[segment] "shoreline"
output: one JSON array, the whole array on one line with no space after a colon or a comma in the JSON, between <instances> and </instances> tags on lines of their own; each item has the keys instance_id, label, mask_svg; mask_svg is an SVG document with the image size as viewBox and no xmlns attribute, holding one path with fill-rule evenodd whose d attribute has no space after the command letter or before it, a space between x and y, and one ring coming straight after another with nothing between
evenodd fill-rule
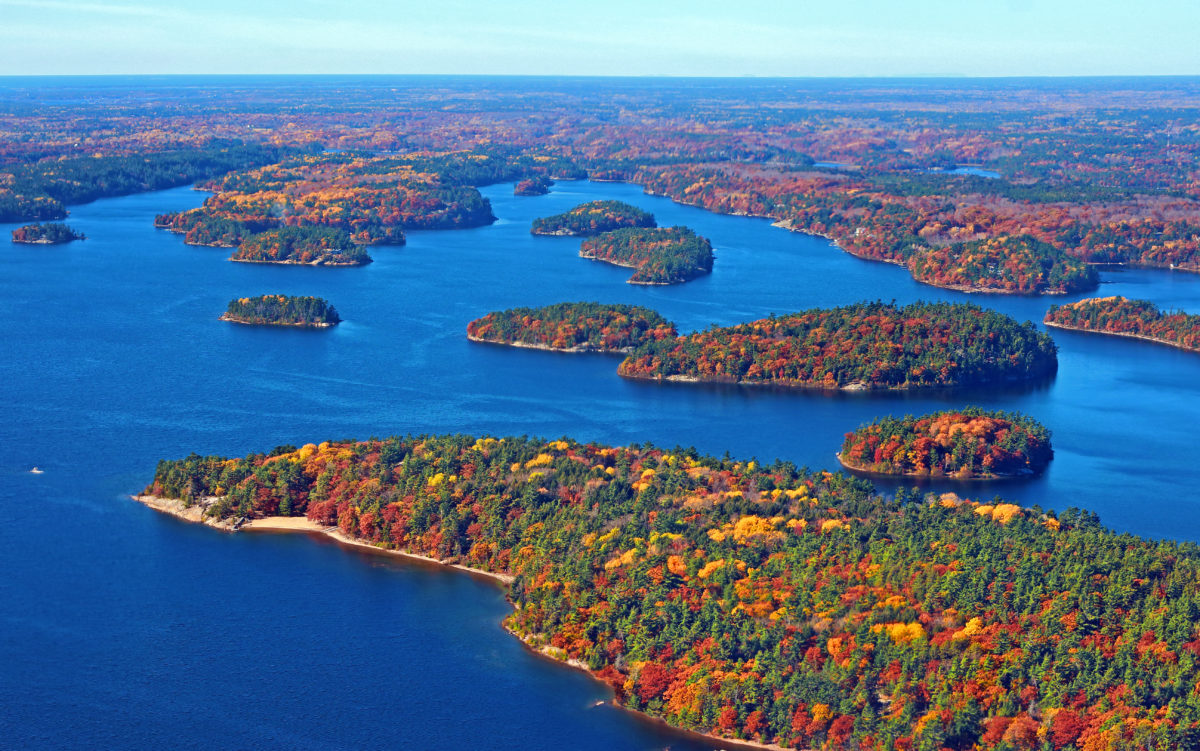
<instances>
[{"instance_id":1,"label":"shoreline","mask_svg":"<svg viewBox=\"0 0 1200 751\"><path fill-rule=\"evenodd\" d=\"M723 212L706 207L698 203L680 200L669 194L655 192L634 181L627 181L632 185L641 185L645 194L658 197L666 197L680 205L688 206L719 215L747 217L771 220L771 226L794 232L824 239L840 250L861 260L892 264L907 270L913 280L931 287L972 294L988 294L1036 297L1047 295L1066 295L1075 292L1064 290L1049 290L1038 292L1011 291L1005 289L939 284L920 279L914 275L905 262L894 259L875 258L862 253L851 250L842 244L841 240L827 233L812 231L796 227L791 219L743 212ZM1177 270L1182 267L1158 267Z\"/></svg>"},{"instance_id":2,"label":"shoreline","mask_svg":"<svg viewBox=\"0 0 1200 751\"><path fill-rule=\"evenodd\" d=\"M64 245L84 239L82 238L72 238L68 240L56 241L47 239L29 240L22 240L12 239L10 243L18 245L42 245L47 246Z\"/></svg>"},{"instance_id":3,"label":"shoreline","mask_svg":"<svg viewBox=\"0 0 1200 751\"><path fill-rule=\"evenodd\" d=\"M243 325L262 326L281 326L297 328L331 328L341 322L261 322L245 320L232 316L228 313L224 313L217 319L219 320Z\"/></svg>"},{"instance_id":4,"label":"shoreline","mask_svg":"<svg viewBox=\"0 0 1200 751\"><path fill-rule=\"evenodd\" d=\"M267 261L235 258L231 257L228 261L241 263L275 265L298 265L336 267L349 267L364 266L372 262L372 260L368 260L361 262L333 263L328 262L321 258L311 262L303 262L291 260L281 261Z\"/></svg>"},{"instance_id":5,"label":"shoreline","mask_svg":"<svg viewBox=\"0 0 1200 751\"><path fill-rule=\"evenodd\" d=\"M663 376L630 375L619 370L617 374L621 377L636 381L665 383L711 384L729 386L754 387L771 387L802 391L846 392L855 393L912 392L958 390L1036 381L1050 374L1032 375L1026 378L1015 378L999 379L977 383L946 384L926 386L872 386L859 381L839 386L826 386L821 383L809 382L761 381L737 380L729 377L709 378L679 374Z\"/></svg>"},{"instance_id":6,"label":"shoreline","mask_svg":"<svg viewBox=\"0 0 1200 751\"><path fill-rule=\"evenodd\" d=\"M567 348L556 348L549 345L517 341L507 342L488 339L467 333L466 338L472 342L500 346L539 350L557 353L576 354L605 354L626 355L633 351L633 347L614 349L607 349L581 345L577 345Z\"/></svg>"},{"instance_id":7,"label":"shoreline","mask_svg":"<svg viewBox=\"0 0 1200 751\"><path fill-rule=\"evenodd\" d=\"M670 286L676 284L682 284L712 273L712 272L699 269L702 273L674 280L662 282L656 281L642 281L631 278L625 283L646 286ZM630 262L625 262L598 257L594 254L590 254L581 249L578 257L585 259L618 267L631 269L637 271L641 271L642 265Z\"/></svg>"},{"instance_id":8,"label":"shoreline","mask_svg":"<svg viewBox=\"0 0 1200 751\"><path fill-rule=\"evenodd\" d=\"M1200 353L1200 348L1194 348L1174 342L1145 335L1122 332L1114 332L1085 328L1043 320L1043 324L1048 327L1088 334L1092 334L1141 340L1156 344L1170 347L1192 353Z\"/></svg>"},{"instance_id":9,"label":"shoreline","mask_svg":"<svg viewBox=\"0 0 1200 751\"><path fill-rule=\"evenodd\" d=\"M219 498L207 496L192 506L185 506L181 500L137 493L130 498L156 511L170 515L187 522L200 524L232 533L246 530L263 533L303 533L324 535L343 545L453 569L487 578L507 587L516 579L515 575L496 573L445 561L419 554L378 547L370 543L346 536L336 527L325 527L304 517L288 517L278 516L247 520L239 526L227 520L217 520L204 516L204 510ZM608 701L616 708L634 714L679 734L727 745L733 751L765 749L769 751L804 751L797 749L788 749L779 745L732 739L676 726L659 717L627 707L614 697ZM591 678L611 691L611 687L581 661L561 655L553 647L534 644L539 635L522 636L501 622L501 627L530 651L555 663L587 673ZM515 610L518 606L509 599Z\"/></svg>"},{"instance_id":10,"label":"shoreline","mask_svg":"<svg viewBox=\"0 0 1200 751\"><path fill-rule=\"evenodd\" d=\"M894 479L905 478L925 480L942 480L965 483L976 482L991 482L1028 479L1038 476L1042 472L1030 470L1027 474L993 474L985 476L959 477L947 474L920 474L909 472L897 473L881 472L853 465L844 460L840 451L834 454L841 467L851 472L879 479Z\"/></svg>"},{"instance_id":11,"label":"shoreline","mask_svg":"<svg viewBox=\"0 0 1200 751\"><path fill-rule=\"evenodd\" d=\"M227 520L217 520L204 516L203 512L216 498L206 498L188 508L180 500L140 494L131 496L135 500L157 511L169 514L185 521L202 524L229 532L249 531L322 534L346 546L367 549L377 553L391 555L438 565L486 577L506 585L511 584L515 579L514 575L492 572L438 559L430 556L392 549L379 547L371 543L344 535L337 527L325 527L304 517L289 517L281 516L250 519L239 525Z\"/></svg>"},{"instance_id":12,"label":"shoreline","mask_svg":"<svg viewBox=\"0 0 1200 751\"><path fill-rule=\"evenodd\" d=\"M617 699L610 685L602 679L584 663L576 659L559 656L562 650L546 645L539 645L534 642L542 635L522 635L502 624L503 630L514 637L527 649L538 656L568 667L584 672L607 689L612 698L599 704L610 704L614 707L637 716L644 720L668 729L673 733L682 734L696 740L713 741L725 746L733 751L747 751L765 749L769 751L808 751L804 749L788 748L774 744L728 738L709 733L675 726L663 719L639 710L633 710Z\"/></svg>"}]
</instances>

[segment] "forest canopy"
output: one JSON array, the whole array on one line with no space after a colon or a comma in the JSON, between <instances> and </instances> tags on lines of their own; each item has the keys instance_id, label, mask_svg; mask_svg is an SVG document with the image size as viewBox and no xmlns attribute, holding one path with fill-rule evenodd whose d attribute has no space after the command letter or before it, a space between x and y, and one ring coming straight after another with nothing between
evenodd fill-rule
<instances>
[{"instance_id":1,"label":"forest canopy","mask_svg":"<svg viewBox=\"0 0 1200 751\"><path fill-rule=\"evenodd\" d=\"M604 232L621 228L636 227L656 227L656 222L653 215L627 203L614 200L597 200L578 205L565 213L533 220L531 232L536 235L592 236Z\"/></svg>"},{"instance_id":2,"label":"forest canopy","mask_svg":"<svg viewBox=\"0 0 1200 751\"><path fill-rule=\"evenodd\" d=\"M496 220L489 203L475 188L461 183L463 166L447 154L414 156L408 158L359 156L353 154L311 155L225 176L202 186L214 192L199 209L161 215L154 220L158 227L181 233L189 244L234 246L254 233L277 227L326 227L344 230L358 244L404 245L404 229L451 229L484 226Z\"/></svg>"},{"instance_id":3,"label":"forest canopy","mask_svg":"<svg viewBox=\"0 0 1200 751\"><path fill-rule=\"evenodd\" d=\"M221 320L247 324L325 327L335 325L341 321L336 309L327 301L322 298L310 296L292 296L275 294L233 299L228 305L226 312L221 316Z\"/></svg>"},{"instance_id":4,"label":"forest canopy","mask_svg":"<svg viewBox=\"0 0 1200 751\"><path fill-rule=\"evenodd\" d=\"M711 273L714 259L711 243L688 228L676 226L667 228L628 228L609 231L583 241L580 251L580 257L637 269L627 283L636 284L661 285L680 283Z\"/></svg>"},{"instance_id":5,"label":"forest canopy","mask_svg":"<svg viewBox=\"0 0 1200 751\"><path fill-rule=\"evenodd\" d=\"M508 595L517 608L505 625L536 648L583 663L627 705L684 728L791 748L1001 749L1194 748L1200 737L1200 706L1194 688L1200 678L1200 548L1191 544L1152 542L1106 530L1088 511L1047 512L1000 501L974 502L953 495L880 497L863 481L837 474L707 456L689 449L453 435L312 444L234 459L196 456L160 462L147 493L200 505L210 517L302 516L362 542L516 576Z\"/></svg>"},{"instance_id":6,"label":"forest canopy","mask_svg":"<svg viewBox=\"0 0 1200 751\"><path fill-rule=\"evenodd\" d=\"M654 311L638 305L587 303L561 303L538 308L521 307L491 313L468 324L467 335L473 340L567 351L627 352L646 342L674 338L677 334L675 326Z\"/></svg>"},{"instance_id":7,"label":"forest canopy","mask_svg":"<svg viewBox=\"0 0 1200 751\"><path fill-rule=\"evenodd\" d=\"M202 148L154 152L132 156L93 156L44 160L12 167L0 167L0 222L33 221L60 219L67 215L66 205L90 202L95 199L182 186L228 172L278 160L291 150L254 144L215 142Z\"/></svg>"},{"instance_id":8,"label":"forest canopy","mask_svg":"<svg viewBox=\"0 0 1200 751\"><path fill-rule=\"evenodd\" d=\"M525 179L518 182L514 187L514 195L521 196L533 196L546 195L554 183L550 178L543 175L539 175L534 177Z\"/></svg>"},{"instance_id":9,"label":"forest canopy","mask_svg":"<svg viewBox=\"0 0 1200 751\"><path fill-rule=\"evenodd\" d=\"M901 389L960 386L1026 380L1050 376L1057 371L1057 350L1050 337L1037 331L1030 321L1022 324L1007 316L972 304L916 303L906 306L876 302L825 309L815 309L728 327L716 327L675 339L649 343L629 355L618 371L625 377L659 380L707 381L835 389Z\"/></svg>"},{"instance_id":10,"label":"forest canopy","mask_svg":"<svg viewBox=\"0 0 1200 751\"><path fill-rule=\"evenodd\" d=\"M1115 297L1091 298L1051 308L1045 318L1046 325L1092 332L1142 338L1200 352L1200 315L1188 314L1182 311L1163 312L1153 302Z\"/></svg>"},{"instance_id":11,"label":"forest canopy","mask_svg":"<svg viewBox=\"0 0 1200 751\"><path fill-rule=\"evenodd\" d=\"M887 417L863 426L847 435L837 458L848 469L884 474L923 477L951 477L959 479L986 479L1032 475L1043 471L1053 456L1049 432L1043 425L1024 415L969 407L961 410L946 410L916 417L909 415L902 418Z\"/></svg>"},{"instance_id":12,"label":"forest canopy","mask_svg":"<svg viewBox=\"0 0 1200 751\"><path fill-rule=\"evenodd\" d=\"M11 234L13 243L28 244L63 244L78 240L86 239L85 235L62 223L41 223L22 226L13 230Z\"/></svg>"},{"instance_id":13,"label":"forest canopy","mask_svg":"<svg viewBox=\"0 0 1200 751\"><path fill-rule=\"evenodd\" d=\"M351 266L371 263L372 259L361 245L353 243L348 233L343 230L326 227L285 227L251 235L243 240L229 259L240 262L289 264L304 264L318 266Z\"/></svg>"}]
</instances>

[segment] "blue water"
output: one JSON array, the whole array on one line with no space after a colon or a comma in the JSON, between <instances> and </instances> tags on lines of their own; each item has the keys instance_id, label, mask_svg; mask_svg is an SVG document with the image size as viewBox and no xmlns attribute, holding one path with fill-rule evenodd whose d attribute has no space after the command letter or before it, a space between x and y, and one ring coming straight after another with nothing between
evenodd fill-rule
<instances>
[{"instance_id":1,"label":"blue water","mask_svg":"<svg viewBox=\"0 0 1200 751\"><path fill-rule=\"evenodd\" d=\"M714 215L613 183L560 182L547 197L514 198L511 184L486 188L500 222L477 230L413 233L404 248L372 248L376 263L361 268L323 269L232 264L225 250L193 248L151 226L154 213L197 206L204 195L184 188L75 206L70 222L90 239L61 248L0 244L0 567L0 745L9 748L444 748L711 749L605 704L606 692L588 677L531 654L498 627L509 609L497 585L471 576L377 556L301 536L221 533L158 514L127 499L149 481L157 459L195 452L232 455L324 439L415 432L524 433L620 443L647 441L833 469L843 433L882 414L916 413L968 403L1027 412L1052 428L1057 458L1043 477L1028 482L973 486L970 492L1059 508L1092 508L1112 527L1155 537L1200 540L1193 449L1200 412L1200 356L1142 342L1055 331L1061 372L1047 385L973 394L865 395L646 384L616 377L617 359L601 355L565 355L470 344L463 336L466 322L496 308L571 300L631 302L655 308L686 330L866 299L971 299L1020 318L1040 321L1051 299L964 295L916 284L902 268L855 259L820 239L772 228L768 221ZM529 220L596 198L620 198L655 212L661 224L687 224L712 240L718 254L713 275L673 288L627 286L629 271L579 259L576 239L530 237ZM347 322L326 332L232 326L216 320L230 298L270 292L322 295L335 304ZM1122 294L1200 313L1200 276L1162 271L1104 272L1102 294Z\"/></svg>"},{"instance_id":2,"label":"blue water","mask_svg":"<svg viewBox=\"0 0 1200 751\"><path fill-rule=\"evenodd\" d=\"M1002 177L999 172L975 166L958 166L944 169L940 168L923 170L933 174L968 175L996 179ZM819 168L853 171L861 168L856 165L846 163L827 161L816 161L812 166Z\"/></svg>"},{"instance_id":3,"label":"blue water","mask_svg":"<svg viewBox=\"0 0 1200 751\"><path fill-rule=\"evenodd\" d=\"M970 175L994 179L999 179L1002 175L998 172L974 166L958 166L950 169L932 169L927 171L934 173L945 174Z\"/></svg>"}]
</instances>

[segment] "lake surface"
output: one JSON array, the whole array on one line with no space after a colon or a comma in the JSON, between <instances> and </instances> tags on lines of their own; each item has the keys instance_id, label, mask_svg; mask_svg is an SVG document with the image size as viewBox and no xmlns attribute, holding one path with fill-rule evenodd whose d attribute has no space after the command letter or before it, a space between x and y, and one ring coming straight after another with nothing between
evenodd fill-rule
<instances>
[{"instance_id":1,"label":"lake surface","mask_svg":"<svg viewBox=\"0 0 1200 751\"><path fill-rule=\"evenodd\" d=\"M567 355L472 344L463 337L467 321L498 308L584 300L637 303L658 310L685 331L860 300L973 300L1019 318L1040 321L1053 299L974 296L919 285L900 267L855 259L819 239L771 227L765 220L713 215L613 183L560 182L547 197L516 198L510 184L485 188L500 221L477 230L412 233L405 248L371 248L376 263L360 268L273 267L229 263L227 250L190 247L151 226L153 214L197 206L205 195L185 188L75 206L69 221L90 239L63 247L10 245L10 225L0 225L0 514L0 745L13 748L245 748L712 749L605 704L606 691L587 676L531 654L498 626L509 610L500 587L486 580L358 551L302 535L226 534L155 513L127 499L151 480L156 460L195 452L239 455L280 445L415 432L525 434L619 443L648 442L832 469L844 433L875 417L973 405L1026 412L1053 430L1056 459L1040 479L1002 484L930 486L1055 508L1086 507L1114 528L1159 538L1200 540L1193 436L1200 421L1200 356L1144 342L1057 331L1061 371L1048 385L964 394L840 394L631 382L616 376L617 357ZM712 276L674 287L628 286L630 271L580 259L577 239L530 237L529 221L599 197L622 199L654 212L662 225L686 224L712 240L718 255ZM230 298L272 292L321 295L333 303L347 322L327 332L245 327L216 320ZM1200 276L1170 271L1103 271L1101 294L1147 298L1165 307L1200 312Z\"/></svg>"}]
</instances>

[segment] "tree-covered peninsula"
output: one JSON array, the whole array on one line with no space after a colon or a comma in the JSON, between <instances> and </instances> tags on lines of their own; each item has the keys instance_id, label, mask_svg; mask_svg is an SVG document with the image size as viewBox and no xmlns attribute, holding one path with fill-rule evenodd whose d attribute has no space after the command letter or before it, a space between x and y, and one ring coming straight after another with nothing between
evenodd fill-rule
<instances>
[{"instance_id":1,"label":"tree-covered peninsula","mask_svg":"<svg viewBox=\"0 0 1200 751\"><path fill-rule=\"evenodd\" d=\"M1047 326L1143 339L1194 351L1200 351L1200 315L1192 315L1181 311L1163 312L1153 302L1115 297L1091 298L1067 304L1051 307L1044 320Z\"/></svg>"},{"instance_id":2,"label":"tree-covered peninsula","mask_svg":"<svg viewBox=\"0 0 1200 751\"><path fill-rule=\"evenodd\" d=\"M242 241L229 260L240 262L286 264L300 264L318 266L355 266L373 262L363 247L351 241L350 235L342 230L325 227L284 227L252 235Z\"/></svg>"},{"instance_id":3,"label":"tree-covered peninsula","mask_svg":"<svg viewBox=\"0 0 1200 751\"><path fill-rule=\"evenodd\" d=\"M288 446L239 459L210 456L160 462L146 493L214 521L277 515L306 518L311 528L384 549L405 551L512 577L507 628L538 650L580 663L611 687L620 703L685 729L795 749L1191 749L1200 741L1200 630L1200 548L1192 544L1151 541L1109 531L1088 511L1049 512L1001 502L977 503L952 495L879 497L867 482L839 474L700 455L695 450L456 435Z\"/></svg>"},{"instance_id":4,"label":"tree-covered peninsula","mask_svg":"<svg viewBox=\"0 0 1200 751\"><path fill-rule=\"evenodd\" d=\"M910 415L900 418L887 417L863 426L847 435L837 459L848 469L883 474L916 477L950 477L960 479L989 479L1035 475L1043 471L1053 457L1049 430L1030 417L1013 413L985 411L974 406L963 409L942 411L915 417Z\"/></svg>"},{"instance_id":5,"label":"tree-covered peninsula","mask_svg":"<svg viewBox=\"0 0 1200 751\"><path fill-rule=\"evenodd\" d=\"M677 334L674 325L652 310L637 305L585 303L561 303L538 308L521 307L491 313L468 324L467 337L475 341L569 352L627 352L647 342L674 338Z\"/></svg>"},{"instance_id":6,"label":"tree-covered peninsula","mask_svg":"<svg viewBox=\"0 0 1200 751\"><path fill-rule=\"evenodd\" d=\"M32 161L23 164L0 166L0 222L35 221L61 219L67 216L66 205L90 202L99 198L124 195L185 185L230 171L275 161L297 150L232 141L212 140L202 146L128 154L105 154Z\"/></svg>"},{"instance_id":7,"label":"tree-covered peninsula","mask_svg":"<svg viewBox=\"0 0 1200 751\"><path fill-rule=\"evenodd\" d=\"M1052 340L1029 322L1022 324L1005 315L972 304L916 303L904 307L875 301L828 309L816 309L729 327L716 327L672 340L648 343L629 355L618 370L622 376L644 379L760 384L829 389L908 389L930 387L953 387L1027 380L1049 376L1057 371L1057 350Z\"/></svg>"},{"instance_id":8,"label":"tree-covered peninsula","mask_svg":"<svg viewBox=\"0 0 1200 751\"><path fill-rule=\"evenodd\" d=\"M220 316L221 320L245 324L264 325L276 325L323 328L335 325L341 321L336 309L327 301L318 297L309 296L263 295L235 299L230 302L225 313Z\"/></svg>"},{"instance_id":9,"label":"tree-covered peninsula","mask_svg":"<svg viewBox=\"0 0 1200 751\"><path fill-rule=\"evenodd\" d=\"M615 229L635 227L645 228L657 226L653 215L627 203L614 200L598 200L582 204L564 213L534 220L531 231L535 235L591 236Z\"/></svg>"},{"instance_id":10,"label":"tree-covered peninsula","mask_svg":"<svg viewBox=\"0 0 1200 751\"><path fill-rule=\"evenodd\" d=\"M85 235L62 223L40 223L23 226L13 230L11 234L12 242L22 244L35 244L52 245L65 244L73 241L86 239Z\"/></svg>"},{"instance_id":11,"label":"tree-covered peninsula","mask_svg":"<svg viewBox=\"0 0 1200 751\"><path fill-rule=\"evenodd\" d=\"M685 282L712 272L713 254L711 243L688 228L676 226L667 228L627 228L603 233L582 243L580 251L581 257L636 269L628 284L665 285Z\"/></svg>"}]
</instances>

